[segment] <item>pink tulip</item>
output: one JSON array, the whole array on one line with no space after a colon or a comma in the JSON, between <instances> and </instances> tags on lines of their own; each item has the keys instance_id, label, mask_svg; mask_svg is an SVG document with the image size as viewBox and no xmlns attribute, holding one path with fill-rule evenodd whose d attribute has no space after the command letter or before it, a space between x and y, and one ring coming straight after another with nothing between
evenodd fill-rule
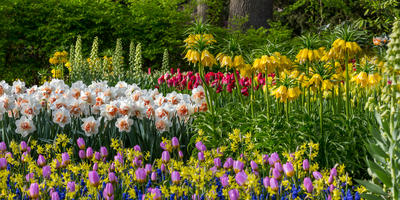
<instances>
[{"instance_id":1,"label":"pink tulip","mask_svg":"<svg viewBox=\"0 0 400 200\"><path fill-rule=\"evenodd\" d=\"M117 182L117 178L114 172L110 172L109 171L108 178L111 183L116 183Z\"/></svg>"},{"instance_id":2,"label":"pink tulip","mask_svg":"<svg viewBox=\"0 0 400 200\"><path fill-rule=\"evenodd\" d=\"M111 183L107 183L103 191L103 195L105 199L111 199L111 198L114 194L114 189L112 184Z\"/></svg>"},{"instance_id":3,"label":"pink tulip","mask_svg":"<svg viewBox=\"0 0 400 200\"><path fill-rule=\"evenodd\" d=\"M0 169L2 170L7 169L7 162L6 158L0 158Z\"/></svg>"},{"instance_id":4,"label":"pink tulip","mask_svg":"<svg viewBox=\"0 0 400 200\"><path fill-rule=\"evenodd\" d=\"M320 172L316 171L312 173L315 179L318 180L324 177L322 175Z\"/></svg>"},{"instance_id":5,"label":"pink tulip","mask_svg":"<svg viewBox=\"0 0 400 200\"><path fill-rule=\"evenodd\" d=\"M162 154L162 160L164 163L168 163L170 159L170 155L168 151L163 151Z\"/></svg>"},{"instance_id":6,"label":"pink tulip","mask_svg":"<svg viewBox=\"0 0 400 200\"><path fill-rule=\"evenodd\" d=\"M5 142L0 142L0 152L4 153L7 149L6 144Z\"/></svg>"},{"instance_id":7,"label":"pink tulip","mask_svg":"<svg viewBox=\"0 0 400 200\"><path fill-rule=\"evenodd\" d=\"M93 149L90 147L89 146L86 150L86 158L90 160L93 158Z\"/></svg>"},{"instance_id":8,"label":"pink tulip","mask_svg":"<svg viewBox=\"0 0 400 200\"><path fill-rule=\"evenodd\" d=\"M221 159L219 158L215 158L214 161L214 166L218 168L220 168L222 166L221 161Z\"/></svg>"},{"instance_id":9,"label":"pink tulip","mask_svg":"<svg viewBox=\"0 0 400 200\"><path fill-rule=\"evenodd\" d=\"M308 171L310 167L308 159L305 159L303 162L303 169L306 171Z\"/></svg>"},{"instance_id":10,"label":"pink tulip","mask_svg":"<svg viewBox=\"0 0 400 200\"><path fill-rule=\"evenodd\" d=\"M79 150L78 154L79 156L79 158L84 159L86 158L86 154L84 150Z\"/></svg>"},{"instance_id":11,"label":"pink tulip","mask_svg":"<svg viewBox=\"0 0 400 200\"><path fill-rule=\"evenodd\" d=\"M41 155L39 155L37 161L38 166L43 167L45 164L46 166L46 162L45 158Z\"/></svg>"},{"instance_id":12,"label":"pink tulip","mask_svg":"<svg viewBox=\"0 0 400 200\"><path fill-rule=\"evenodd\" d=\"M27 151L27 143L24 141L23 140L20 144L20 150L23 152Z\"/></svg>"},{"instance_id":13,"label":"pink tulip","mask_svg":"<svg viewBox=\"0 0 400 200\"><path fill-rule=\"evenodd\" d=\"M238 160L236 161L234 161L233 164L233 168L236 173L237 173L243 170L244 166L244 164Z\"/></svg>"},{"instance_id":14,"label":"pink tulip","mask_svg":"<svg viewBox=\"0 0 400 200\"><path fill-rule=\"evenodd\" d=\"M139 168L135 171L136 181L140 183L145 183L146 181L146 177L147 175L145 169L141 168Z\"/></svg>"},{"instance_id":15,"label":"pink tulip","mask_svg":"<svg viewBox=\"0 0 400 200\"><path fill-rule=\"evenodd\" d=\"M253 171L258 171L258 164L254 161L252 160L250 163L251 167Z\"/></svg>"},{"instance_id":16,"label":"pink tulip","mask_svg":"<svg viewBox=\"0 0 400 200\"><path fill-rule=\"evenodd\" d=\"M228 192L230 200L238 200L240 197L239 191L237 189L233 189Z\"/></svg>"},{"instance_id":17,"label":"pink tulip","mask_svg":"<svg viewBox=\"0 0 400 200\"><path fill-rule=\"evenodd\" d=\"M289 162L283 165L283 169L286 175L286 176L291 177L294 175L294 170L293 165Z\"/></svg>"},{"instance_id":18,"label":"pink tulip","mask_svg":"<svg viewBox=\"0 0 400 200\"><path fill-rule=\"evenodd\" d=\"M303 182L304 186L305 187L307 192L310 193L312 193L313 189L313 185L311 179L309 177L305 177Z\"/></svg>"},{"instance_id":19,"label":"pink tulip","mask_svg":"<svg viewBox=\"0 0 400 200\"><path fill-rule=\"evenodd\" d=\"M33 199L38 199L39 197L39 187L38 183L31 183L29 190L29 196Z\"/></svg>"},{"instance_id":20,"label":"pink tulip","mask_svg":"<svg viewBox=\"0 0 400 200\"><path fill-rule=\"evenodd\" d=\"M108 156L108 152L106 146L105 148L104 146L100 148L101 157L105 158L106 157Z\"/></svg>"},{"instance_id":21,"label":"pink tulip","mask_svg":"<svg viewBox=\"0 0 400 200\"><path fill-rule=\"evenodd\" d=\"M151 193L153 197L153 200L161 200L161 191L157 188L153 188L155 189L151 189Z\"/></svg>"},{"instance_id":22,"label":"pink tulip","mask_svg":"<svg viewBox=\"0 0 400 200\"><path fill-rule=\"evenodd\" d=\"M100 178L97 172L95 171L90 171L88 175L89 175L89 182L91 186L95 187L99 186L100 182Z\"/></svg>"},{"instance_id":23,"label":"pink tulip","mask_svg":"<svg viewBox=\"0 0 400 200\"><path fill-rule=\"evenodd\" d=\"M277 180L278 179L272 178L270 178L270 182L269 187L270 185L271 190L276 191L279 189L279 184Z\"/></svg>"},{"instance_id":24,"label":"pink tulip","mask_svg":"<svg viewBox=\"0 0 400 200\"><path fill-rule=\"evenodd\" d=\"M84 150L85 148L85 142L83 138L78 138L77 140L77 144L80 150Z\"/></svg>"},{"instance_id":25,"label":"pink tulip","mask_svg":"<svg viewBox=\"0 0 400 200\"><path fill-rule=\"evenodd\" d=\"M180 175L178 171L173 171L171 174L171 179L174 184L179 184L180 180Z\"/></svg>"},{"instance_id":26,"label":"pink tulip","mask_svg":"<svg viewBox=\"0 0 400 200\"><path fill-rule=\"evenodd\" d=\"M171 141L173 148L177 148L175 149L179 148L179 141L177 137L173 137L171 140Z\"/></svg>"},{"instance_id":27,"label":"pink tulip","mask_svg":"<svg viewBox=\"0 0 400 200\"><path fill-rule=\"evenodd\" d=\"M221 177L220 178L221 184L224 188L228 186L229 184L229 177L225 174Z\"/></svg>"},{"instance_id":28,"label":"pink tulip","mask_svg":"<svg viewBox=\"0 0 400 200\"><path fill-rule=\"evenodd\" d=\"M266 190L268 188L270 184L270 180L269 177L265 177L263 180L263 184Z\"/></svg>"},{"instance_id":29,"label":"pink tulip","mask_svg":"<svg viewBox=\"0 0 400 200\"><path fill-rule=\"evenodd\" d=\"M68 182L67 185L67 191L70 192L75 192L75 182Z\"/></svg>"}]
</instances>

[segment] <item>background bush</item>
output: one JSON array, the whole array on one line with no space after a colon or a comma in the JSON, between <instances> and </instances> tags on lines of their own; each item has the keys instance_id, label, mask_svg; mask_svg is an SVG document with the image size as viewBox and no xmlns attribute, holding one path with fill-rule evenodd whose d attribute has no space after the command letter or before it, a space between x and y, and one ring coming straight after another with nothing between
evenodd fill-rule
<instances>
[{"instance_id":1,"label":"background bush","mask_svg":"<svg viewBox=\"0 0 400 200\"><path fill-rule=\"evenodd\" d=\"M4 0L0 6L0 72L0 80L5 80L9 82L19 77L30 84L39 82L37 74L40 68L49 68L48 58L57 50L68 50L69 46L75 41L77 35L81 35L83 42L91 43L95 36L99 36L101 49L111 49L115 46L114 41L118 38L122 38L124 46L128 47L131 40L142 43L143 47L144 67L162 64L154 61L158 58L162 59L162 54L165 48L169 49L170 60L177 65L183 49L177 48L182 45L184 26L189 20L189 13L181 9L183 0L137 0L119 1L103 0L99 1L87 0ZM90 47L82 50L88 52Z\"/></svg>"}]
</instances>

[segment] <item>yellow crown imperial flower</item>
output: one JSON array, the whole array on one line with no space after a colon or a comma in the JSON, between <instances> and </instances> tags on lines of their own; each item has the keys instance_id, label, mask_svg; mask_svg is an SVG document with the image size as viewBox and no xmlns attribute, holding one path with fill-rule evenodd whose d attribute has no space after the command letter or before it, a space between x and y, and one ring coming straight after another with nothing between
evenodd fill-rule
<instances>
[{"instance_id":1,"label":"yellow crown imperial flower","mask_svg":"<svg viewBox=\"0 0 400 200\"><path fill-rule=\"evenodd\" d=\"M208 50L204 50L201 54L201 64L205 66L212 67L215 63L216 65L216 61L214 57Z\"/></svg>"}]
</instances>

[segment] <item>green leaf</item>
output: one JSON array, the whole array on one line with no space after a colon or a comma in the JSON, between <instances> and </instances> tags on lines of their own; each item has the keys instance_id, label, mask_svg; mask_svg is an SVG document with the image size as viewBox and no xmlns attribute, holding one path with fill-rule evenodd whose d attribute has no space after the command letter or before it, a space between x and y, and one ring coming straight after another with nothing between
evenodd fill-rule
<instances>
[{"instance_id":1,"label":"green leaf","mask_svg":"<svg viewBox=\"0 0 400 200\"><path fill-rule=\"evenodd\" d=\"M365 199L368 200L385 200L385 199L379 196L374 195L370 194L360 194L360 197Z\"/></svg>"},{"instance_id":2,"label":"green leaf","mask_svg":"<svg viewBox=\"0 0 400 200\"><path fill-rule=\"evenodd\" d=\"M377 175L377 176L383 183L384 184L388 187L392 187L391 177L388 172L385 171L382 167L378 165L374 162L367 160L367 162L369 166L370 167L372 172Z\"/></svg>"},{"instance_id":3,"label":"green leaf","mask_svg":"<svg viewBox=\"0 0 400 200\"><path fill-rule=\"evenodd\" d=\"M367 181L356 179L356 183L357 182L361 184L366 187L366 189L373 193L381 194L382 195L386 195L386 194L381 187L373 183Z\"/></svg>"}]
</instances>

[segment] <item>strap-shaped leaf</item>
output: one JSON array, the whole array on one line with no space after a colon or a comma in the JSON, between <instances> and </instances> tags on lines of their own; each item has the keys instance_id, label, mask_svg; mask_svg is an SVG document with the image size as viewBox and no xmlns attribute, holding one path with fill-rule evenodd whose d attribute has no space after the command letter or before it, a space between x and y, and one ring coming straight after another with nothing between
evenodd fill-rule
<instances>
[{"instance_id":1,"label":"strap-shaped leaf","mask_svg":"<svg viewBox=\"0 0 400 200\"><path fill-rule=\"evenodd\" d=\"M360 197L365 199L368 200L385 200L385 199L379 196L374 195L370 194L360 194Z\"/></svg>"},{"instance_id":2,"label":"strap-shaped leaf","mask_svg":"<svg viewBox=\"0 0 400 200\"><path fill-rule=\"evenodd\" d=\"M384 184L388 187L392 187L391 177L388 172L385 171L382 167L377 164L373 162L368 160L368 164L371 170L382 182Z\"/></svg>"},{"instance_id":3,"label":"strap-shaped leaf","mask_svg":"<svg viewBox=\"0 0 400 200\"><path fill-rule=\"evenodd\" d=\"M366 187L367 190L373 193L384 195L386 195L386 194L381 187L373 183L367 181L356 179L356 181Z\"/></svg>"}]
</instances>

